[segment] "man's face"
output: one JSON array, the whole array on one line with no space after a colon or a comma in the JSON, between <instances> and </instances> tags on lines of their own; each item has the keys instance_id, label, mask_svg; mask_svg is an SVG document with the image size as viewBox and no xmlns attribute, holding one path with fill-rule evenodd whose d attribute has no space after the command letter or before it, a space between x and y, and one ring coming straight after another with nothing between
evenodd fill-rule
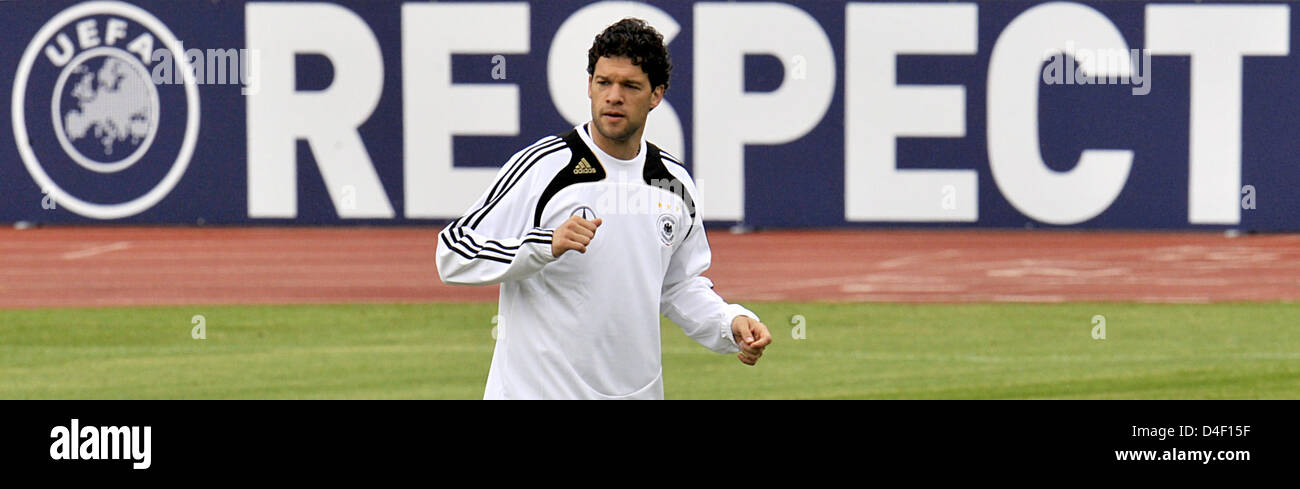
<instances>
[{"instance_id":1,"label":"man's face","mask_svg":"<svg viewBox=\"0 0 1300 489\"><path fill-rule=\"evenodd\" d=\"M632 63L629 57L600 57L595 65L593 75L589 76L588 92L592 103L592 117L597 130L603 137L619 142L624 142L639 135L646 122L649 111L659 105L663 98L664 86L651 87L648 76L641 67Z\"/></svg>"}]
</instances>

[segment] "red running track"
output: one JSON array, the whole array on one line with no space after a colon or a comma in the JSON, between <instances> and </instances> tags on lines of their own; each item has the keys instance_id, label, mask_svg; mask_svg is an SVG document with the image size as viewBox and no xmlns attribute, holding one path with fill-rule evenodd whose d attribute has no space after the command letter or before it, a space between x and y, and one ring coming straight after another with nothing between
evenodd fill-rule
<instances>
[{"instance_id":1,"label":"red running track","mask_svg":"<svg viewBox=\"0 0 1300 489\"><path fill-rule=\"evenodd\" d=\"M710 232L715 264L709 272L718 292L730 301L1012 302L1120 301L1165 302L1265 301L1300 299L1300 235L1248 235L1234 238L1212 233L1149 233L1017 231L854 231L772 231L741 235ZM215 228L61 227L0 231L0 307L18 307L470 301L496 301L498 288L446 286L438 280L434 257L437 228Z\"/></svg>"}]
</instances>

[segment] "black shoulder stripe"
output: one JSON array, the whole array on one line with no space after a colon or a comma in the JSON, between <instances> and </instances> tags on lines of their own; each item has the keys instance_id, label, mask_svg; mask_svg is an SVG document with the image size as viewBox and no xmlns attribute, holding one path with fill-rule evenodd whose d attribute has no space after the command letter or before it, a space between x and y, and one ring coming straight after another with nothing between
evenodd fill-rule
<instances>
[{"instance_id":1,"label":"black shoulder stripe","mask_svg":"<svg viewBox=\"0 0 1300 489\"><path fill-rule=\"evenodd\" d=\"M484 204L478 209L465 216L465 221L475 223L470 226L475 227L482 218L480 214L484 214L494 203L502 198L508 188L523 175L536 159L539 159L538 152L554 148L563 143L559 138L534 145L517 159L512 167L499 179L494 184L493 188Z\"/></svg>"},{"instance_id":2,"label":"black shoulder stripe","mask_svg":"<svg viewBox=\"0 0 1300 489\"><path fill-rule=\"evenodd\" d=\"M460 227L450 226L441 233L440 237L448 247L467 259L481 258L500 261L494 257L482 254L485 251L495 253L512 260L515 256L515 252L505 250L516 250L525 243L533 243L548 244L552 243L551 232L545 230L535 229L526 234L520 245L509 246L497 240L488 240L482 245L478 244L469 234L463 233Z\"/></svg>"},{"instance_id":3,"label":"black shoulder stripe","mask_svg":"<svg viewBox=\"0 0 1300 489\"><path fill-rule=\"evenodd\" d=\"M480 253L484 251L489 251L497 253L505 257L514 258L515 254L513 251L506 251L497 246L480 245L469 235L464 235L463 238L470 244L477 248L476 253ZM519 247L511 248L512 249L516 249Z\"/></svg>"},{"instance_id":4,"label":"black shoulder stripe","mask_svg":"<svg viewBox=\"0 0 1300 489\"><path fill-rule=\"evenodd\" d=\"M551 243L552 241L550 235L539 233L535 231L526 234L521 242L521 245L510 246L494 239L485 242L503 250L517 250L524 243Z\"/></svg>"},{"instance_id":5,"label":"black shoulder stripe","mask_svg":"<svg viewBox=\"0 0 1300 489\"><path fill-rule=\"evenodd\" d=\"M479 259L483 259L508 264L509 264L513 261L511 260L476 253L471 255L461 250L452 244L452 242L448 239L446 235L441 236L447 247L468 260Z\"/></svg>"},{"instance_id":6,"label":"black shoulder stripe","mask_svg":"<svg viewBox=\"0 0 1300 489\"><path fill-rule=\"evenodd\" d=\"M514 258L514 253L503 250L502 247L487 246L478 244L471 235L460 233L458 229L450 235L451 242L447 246L455 245L467 252L476 255L480 254L485 251L497 253L507 258Z\"/></svg>"},{"instance_id":7,"label":"black shoulder stripe","mask_svg":"<svg viewBox=\"0 0 1300 489\"><path fill-rule=\"evenodd\" d=\"M459 227L472 220L480 213L484 213L491 203L500 198L498 191L504 182L508 180L530 161L530 157L538 151L550 147L555 143L559 143L561 140L557 138L554 139L548 138L547 139L533 145L520 152L520 157L515 159L511 168L499 179L495 183L484 204L478 208L458 218L451 223L451 227Z\"/></svg>"},{"instance_id":8,"label":"black shoulder stripe","mask_svg":"<svg viewBox=\"0 0 1300 489\"><path fill-rule=\"evenodd\" d=\"M680 159L676 157L670 153L661 149L660 150L660 156L664 159L668 161L672 162L684 167L685 166Z\"/></svg>"},{"instance_id":9,"label":"black shoulder stripe","mask_svg":"<svg viewBox=\"0 0 1300 489\"><path fill-rule=\"evenodd\" d=\"M497 197L498 190L503 187L504 182L509 181L522 165L521 163L528 161L529 157L539 151L548 148L561 141L557 136L550 136L519 152L520 156L513 161L513 165L494 185L488 197L487 201L491 201Z\"/></svg>"},{"instance_id":10,"label":"black shoulder stripe","mask_svg":"<svg viewBox=\"0 0 1300 489\"><path fill-rule=\"evenodd\" d=\"M535 208L533 226L541 227L541 218L546 205L559 191L573 184L600 181L606 178L607 173L599 160L581 138L576 129L566 132L561 136L571 151L572 155L569 163L559 170L542 193Z\"/></svg>"},{"instance_id":11,"label":"black shoulder stripe","mask_svg":"<svg viewBox=\"0 0 1300 489\"><path fill-rule=\"evenodd\" d=\"M477 252L484 250L493 251L509 257L513 257L515 252L506 250L517 250L520 246L510 246L494 239L486 240L485 244L481 245L476 242L471 235L465 233L459 228L448 228L452 230L451 239L457 244L465 248L466 251ZM528 232L524 237L523 243L533 242L544 243L551 243L552 238L551 233L538 230Z\"/></svg>"},{"instance_id":12,"label":"black shoulder stripe","mask_svg":"<svg viewBox=\"0 0 1300 489\"><path fill-rule=\"evenodd\" d=\"M498 203L522 180L522 175L527 173L530 169L547 156L566 148L563 144L552 148L531 158L527 165L518 172L518 177L502 190L496 199L489 203L473 221L470 225L471 228L475 228L491 210Z\"/></svg>"},{"instance_id":13,"label":"black shoulder stripe","mask_svg":"<svg viewBox=\"0 0 1300 489\"><path fill-rule=\"evenodd\" d=\"M660 188L681 196L692 218L695 219L695 207L693 197L683 182L670 172L665 165L661 156L664 152L651 143L647 142L647 153L643 173L643 178L646 184Z\"/></svg>"},{"instance_id":14,"label":"black shoulder stripe","mask_svg":"<svg viewBox=\"0 0 1300 489\"><path fill-rule=\"evenodd\" d=\"M469 254L453 245L446 235L440 235L440 237L449 249L455 252L460 255L466 259L474 259L474 256Z\"/></svg>"},{"instance_id":15,"label":"black shoulder stripe","mask_svg":"<svg viewBox=\"0 0 1300 489\"><path fill-rule=\"evenodd\" d=\"M683 239L689 238L690 234L694 227L694 222L696 218L696 211L693 197L684 183L669 171L663 161L667 160L682 166L681 162L651 143L647 142L647 153L643 173L643 177L646 184L663 189L680 196L687 208L692 219L692 223Z\"/></svg>"}]
</instances>

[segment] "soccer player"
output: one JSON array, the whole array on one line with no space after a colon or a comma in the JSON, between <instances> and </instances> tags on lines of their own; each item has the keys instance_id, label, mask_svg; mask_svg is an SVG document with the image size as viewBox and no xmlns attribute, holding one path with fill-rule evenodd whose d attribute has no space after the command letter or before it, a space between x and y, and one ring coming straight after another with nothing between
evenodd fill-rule
<instances>
[{"instance_id":1,"label":"soccer player","mask_svg":"<svg viewBox=\"0 0 1300 489\"><path fill-rule=\"evenodd\" d=\"M588 53L588 89L593 119L560 135L545 137L514 155L467 214L451 222L439 235L436 266L444 283L474 285L500 283L499 331L485 391L485 399L575 398L580 399L663 399L659 317L661 313L680 326L689 337L717 353L736 353L741 362L754 366L772 337L755 313L720 299L703 273L710 265L711 253L695 202L696 188L678 159L642 139L648 113L660 103L668 86L671 62L661 35L641 19L627 18L612 25L596 37Z\"/></svg>"}]
</instances>

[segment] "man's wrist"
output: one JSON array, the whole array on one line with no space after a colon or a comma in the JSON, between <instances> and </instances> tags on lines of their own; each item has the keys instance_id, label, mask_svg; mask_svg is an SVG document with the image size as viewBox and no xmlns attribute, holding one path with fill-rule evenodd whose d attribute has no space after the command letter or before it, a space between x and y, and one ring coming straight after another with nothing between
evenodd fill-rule
<instances>
[{"instance_id":1,"label":"man's wrist","mask_svg":"<svg viewBox=\"0 0 1300 489\"><path fill-rule=\"evenodd\" d=\"M746 316L756 321L760 321L757 315L742 306L735 304L728 304L725 310L725 322L722 326L721 334L725 338L732 344L739 348L739 343L734 336L732 326L736 318L742 316Z\"/></svg>"},{"instance_id":2,"label":"man's wrist","mask_svg":"<svg viewBox=\"0 0 1300 489\"><path fill-rule=\"evenodd\" d=\"M539 248L537 254L543 264L548 264L557 260L559 257L555 255L554 249L553 236L554 228L539 228L533 228L533 232L543 234L547 237L545 242L532 242L528 244L535 244Z\"/></svg>"}]
</instances>

